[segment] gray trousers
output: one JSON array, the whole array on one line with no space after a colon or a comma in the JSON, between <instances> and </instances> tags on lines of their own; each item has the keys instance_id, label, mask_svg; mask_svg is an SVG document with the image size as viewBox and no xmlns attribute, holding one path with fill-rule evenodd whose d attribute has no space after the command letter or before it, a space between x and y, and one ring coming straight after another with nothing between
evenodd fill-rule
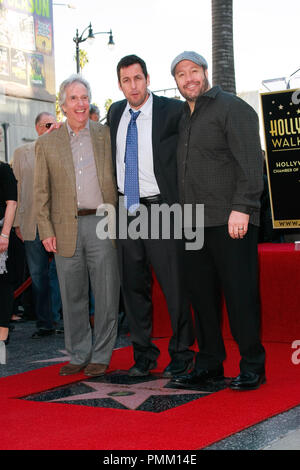
<instances>
[{"instance_id":1,"label":"gray trousers","mask_svg":"<svg viewBox=\"0 0 300 470\"><path fill-rule=\"evenodd\" d=\"M72 257L55 256L62 300L65 337L65 345L72 364L81 364L94 363L109 364L112 352L116 341L120 286L116 250L109 239L101 240L96 236L96 227L101 217L90 215L78 218L78 229L76 249ZM89 320L89 278L95 300L94 327L93 335Z\"/></svg>"}]
</instances>

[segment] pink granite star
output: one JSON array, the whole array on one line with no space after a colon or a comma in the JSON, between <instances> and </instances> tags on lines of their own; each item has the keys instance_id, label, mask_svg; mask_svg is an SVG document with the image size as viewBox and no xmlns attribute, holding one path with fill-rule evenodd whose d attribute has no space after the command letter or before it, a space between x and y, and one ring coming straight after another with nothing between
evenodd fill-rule
<instances>
[{"instance_id":1,"label":"pink granite star","mask_svg":"<svg viewBox=\"0 0 300 470\"><path fill-rule=\"evenodd\" d=\"M64 354L63 356L57 357L51 359L41 360L33 361L33 363L42 363L59 362L67 362L71 359L70 358L67 353L67 351L63 350L59 350L60 353Z\"/></svg>"},{"instance_id":2,"label":"pink granite star","mask_svg":"<svg viewBox=\"0 0 300 470\"><path fill-rule=\"evenodd\" d=\"M211 393L205 391L164 388L164 386L171 380L167 379L154 379L154 380L137 384L115 384L99 382L95 383L87 382L81 382L92 388L96 391L62 398L57 400L53 400L53 402L66 401L88 400L97 399L112 398L124 406L132 410L136 409L146 401L149 397L158 395L161 396L180 395L203 394Z\"/></svg>"}]
</instances>

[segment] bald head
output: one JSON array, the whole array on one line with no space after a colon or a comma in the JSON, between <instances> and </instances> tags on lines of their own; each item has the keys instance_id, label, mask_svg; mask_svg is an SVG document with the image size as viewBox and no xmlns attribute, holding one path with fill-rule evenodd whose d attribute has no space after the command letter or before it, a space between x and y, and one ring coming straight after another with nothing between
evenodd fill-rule
<instances>
[{"instance_id":1,"label":"bald head","mask_svg":"<svg viewBox=\"0 0 300 470\"><path fill-rule=\"evenodd\" d=\"M39 114L38 115L35 120L35 125L36 131L39 136L45 133L50 128L52 124L56 123L56 120L53 114L47 112L43 112Z\"/></svg>"}]
</instances>

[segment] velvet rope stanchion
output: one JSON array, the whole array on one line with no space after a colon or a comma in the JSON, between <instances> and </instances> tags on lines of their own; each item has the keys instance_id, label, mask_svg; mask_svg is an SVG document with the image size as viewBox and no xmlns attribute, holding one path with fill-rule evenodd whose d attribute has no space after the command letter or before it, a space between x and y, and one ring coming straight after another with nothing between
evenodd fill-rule
<instances>
[{"instance_id":1,"label":"velvet rope stanchion","mask_svg":"<svg viewBox=\"0 0 300 470\"><path fill-rule=\"evenodd\" d=\"M21 295L32 283L31 277L29 277L23 284L14 291L14 297L15 299Z\"/></svg>"}]
</instances>

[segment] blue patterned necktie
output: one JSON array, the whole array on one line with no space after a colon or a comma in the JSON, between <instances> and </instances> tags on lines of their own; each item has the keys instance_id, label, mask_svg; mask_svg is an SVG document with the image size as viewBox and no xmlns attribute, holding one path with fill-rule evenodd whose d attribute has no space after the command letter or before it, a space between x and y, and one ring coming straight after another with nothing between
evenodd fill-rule
<instances>
[{"instance_id":1,"label":"blue patterned necktie","mask_svg":"<svg viewBox=\"0 0 300 470\"><path fill-rule=\"evenodd\" d=\"M125 161L125 182L124 189L125 201L125 205L129 212L133 213L139 206L139 186L138 163L138 137L136 120L141 112L134 112L130 108L131 118L128 127L126 140Z\"/></svg>"}]
</instances>

